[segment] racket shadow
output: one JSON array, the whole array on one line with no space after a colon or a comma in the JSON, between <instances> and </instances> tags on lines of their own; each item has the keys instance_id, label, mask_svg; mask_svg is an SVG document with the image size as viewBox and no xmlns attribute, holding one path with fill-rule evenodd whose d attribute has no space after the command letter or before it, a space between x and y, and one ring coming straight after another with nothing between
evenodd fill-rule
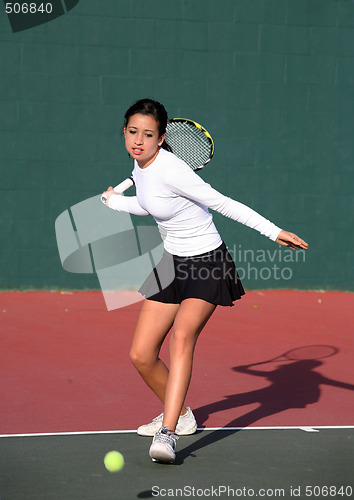
<instances>
[{"instance_id":1,"label":"racket shadow","mask_svg":"<svg viewBox=\"0 0 354 500\"><path fill-rule=\"evenodd\" d=\"M295 408L305 408L309 405L318 402L321 396L321 385L329 385L354 391L354 385L330 379L320 374L316 369L323 365L325 361L315 360L301 360L297 361L290 361L269 371L264 370L260 367L254 368L257 363L232 367L233 371L263 378L270 383L265 387L252 391L225 396L222 400L194 409L193 412L197 420L199 427L208 419L209 415L239 407L257 404L258 406L247 413L232 420L223 426L222 431L218 430L202 435L200 439L178 452L176 464L182 464L185 459L198 450L224 439L237 432L241 428L247 427L264 418ZM238 428L228 430L228 428Z\"/></svg>"}]
</instances>

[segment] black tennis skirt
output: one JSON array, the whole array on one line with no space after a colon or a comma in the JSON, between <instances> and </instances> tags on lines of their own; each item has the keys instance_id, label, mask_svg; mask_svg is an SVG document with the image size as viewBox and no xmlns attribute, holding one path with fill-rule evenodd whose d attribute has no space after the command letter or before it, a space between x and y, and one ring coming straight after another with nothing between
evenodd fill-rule
<instances>
[{"instance_id":1,"label":"black tennis skirt","mask_svg":"<svg viewBox=\"0 0 354 500\"><path fill-rule=\"evenodd\" d=\"M245 293L233 260L226 246L223 242L218 248L212 251L191 257L184 257L172 255L165 251L160 262L155 267L138 291L150 300L166 303L179 303L188 298L198 298L217 305L228 306L233 306L233 302L241 298Z\"/></svg>"}]
</instances>

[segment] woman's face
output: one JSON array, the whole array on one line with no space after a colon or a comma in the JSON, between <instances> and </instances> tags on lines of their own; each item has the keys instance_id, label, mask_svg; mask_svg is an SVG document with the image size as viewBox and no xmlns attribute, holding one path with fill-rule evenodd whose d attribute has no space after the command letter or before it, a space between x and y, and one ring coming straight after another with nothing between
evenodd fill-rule
<instances>
[{"instance_id":1,"label":"woman's face","mask_svg":"<svg viewBox=\"0 0 354 500\"><path fill-rule=\"evenodd\" d=\"M128 123L124 128L125 144L128 153L135 159L136 159L140 168L145 168L155 156L159 148L163 144L164 136L159 136L158 124L152 115L145 115L138 113L130 117Z\"/></svg>"}]
</instances>

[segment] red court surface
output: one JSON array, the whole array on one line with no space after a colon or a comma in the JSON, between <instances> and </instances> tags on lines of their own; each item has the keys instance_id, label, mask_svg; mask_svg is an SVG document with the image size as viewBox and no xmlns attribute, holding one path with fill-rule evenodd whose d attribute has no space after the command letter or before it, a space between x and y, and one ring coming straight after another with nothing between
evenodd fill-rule
<instances>
[{"instance_id":1,"label":"red court surface","mask_svg":"<svg viewBox=\"0 0 354 500\"><path fill-rule=\"evenodd\" d=\"M248 293L231 308L219 307L201 334L196 350L193 376L186 403L194 409L199 427L287 427L352 426L354 422L353 345L353 322L354 294L337 292L257 291ZM161 405L145 386L129 360L129 348L133 330L141 303L107 313L101 292L67 292L0 292L1 350L1 380L0 435L19 434L96 431L133 430L162 411ZM337 354L317 361L278 361L252 366L246 366L271 359L291 349L306 345L330 345L338 349ZM163 348L163 358L168 364L168 345Z\"/></svg>"}]
</instances>

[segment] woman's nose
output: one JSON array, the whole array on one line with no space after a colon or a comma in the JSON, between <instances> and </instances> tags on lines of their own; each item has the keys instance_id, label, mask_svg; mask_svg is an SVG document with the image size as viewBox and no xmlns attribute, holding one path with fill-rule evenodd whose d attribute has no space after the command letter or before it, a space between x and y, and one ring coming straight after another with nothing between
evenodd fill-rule
<instances>
[{"instance_id":1,"label":"woman's nose","mask_svg":"<svg viewBox=\"0 0 354 500\"><path fill-rule=\"evenodd\" d=\"M140 145L143 143L143 136L139 134L136 134L134 139L135 144Z\"/></svg>"}]
</instances>

